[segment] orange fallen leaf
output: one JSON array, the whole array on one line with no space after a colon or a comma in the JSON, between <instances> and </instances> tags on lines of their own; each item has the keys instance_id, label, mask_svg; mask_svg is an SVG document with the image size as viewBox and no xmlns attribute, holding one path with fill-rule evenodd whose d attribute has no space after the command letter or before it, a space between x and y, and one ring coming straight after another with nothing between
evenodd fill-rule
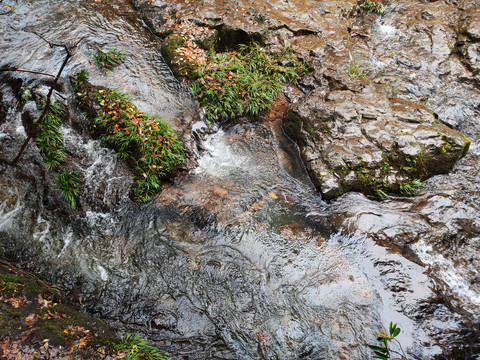
<instances>
[{"instance_id":1,"label":"orange fallen leaf","mask_svg":"<svg viewBox=\"0 0 480 360\"><path fill-rule=\"evenodd\" d=\"M257 201L251 204L254 209L259 210L263 207L264 203L264 201L260 200L261 201Z\"/></svg>"},{"instance_id":2,"label":"orange fallen leaf","mask_svg":"<svg viewBox=\"0 0 480 360\"><path fill-rule=\"evenodd\" d=\"M275 193L271 192L269 192L268 197L272 199L278 199L278 197Z\"/></svg>"},{"instance_id":3,"label":"orange fallen leaf","mask_svg":"<svg viewBox=\"0 0 480 360\"><path fill-rule=\"evenodd\" d=\"M32 313L26 317L25 321L25 325L30 326L34 324L36 320L36 316L37 317L35 313Z\"/></svg>"}]
</instances>

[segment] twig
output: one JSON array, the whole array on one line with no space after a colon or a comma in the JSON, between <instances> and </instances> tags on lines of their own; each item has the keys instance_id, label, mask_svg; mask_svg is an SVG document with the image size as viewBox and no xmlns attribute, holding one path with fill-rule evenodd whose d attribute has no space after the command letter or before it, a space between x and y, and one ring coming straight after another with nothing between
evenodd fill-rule
<instances>
[{"instance_id":1,"label":"twig","mask_svg":"<svg viewBox=\"0 0 480 360\"><path fill-rule=\"evenodd\" d=\"M401 344L397 339L393 338L392 339L396 341L399 346L402 353L403 354L401 354L397 352L398 354L402 356L402 359L407 359L406 355Z\"/></svg>"},{"instance_id":2,"label":"twig","mask_svg":"<svg viewBox=\"0 0 480 360\"><path fill-rule=\"evenodd\" d=\"M32 278L37 281L42 285L45 287L55 295L61 297L59 298L63 298L63 296L61 295L56 287L50 286L33 274L29 272L23 270L17 267L11 263L5 260L0 259L0 263L6 265L11 268L15 269L15 271L17 271L21 272L24 276Z\"/></svg>"},{"instance_id":3,"label":"twig","mask_svg":"<svg viewBox=\"0 0 480 360\"><path fill-rule=\"evenodd\" d=\"M17 67L9 67L5 68L1 68L0 71L0 72L11 71L29 72L30 73L39 74L52 77L55 77L55 75L39 71L24 69Z\"/></svg>"},{"instance_id":4,"label":"twig","mask_svg":"<svg viewBox=\"0 0 480 360\"><path fill-rule=\"evenodd\" d=\"M21 69L17 67L13 68L14 69L9 71L23 71L32 72L54 77L54 80L50 87L46 100L44 108L41 114L34 125L37 127L42 123L44 118L47 113L51 103L51 99L53 92L54 87L58 82L63 71L66 65L69 60L73 55L71 49L75 48L85 37L80 38L77 42L70 46L70 47L64 44L49 41L45 37L38 33L34 31L31 32L36 35L49 44L50 47L62 47L66 52L66 56L63 62L61 67L56 75L45 73L30 71L25 69ZM0 157L0 161L7 163L9 165L13 166L19 161L23 154L25 150L33 135L29 135L22 145L21 149L13 161L9 161ZM31 133L35 133L34 131Z\"/></svg>"},{"instance_id":5,"label":"twig","mask_svg":"<svg viewBox=\"0 0 480 360\"><path fill-rule=\"evenodd\" d=\"M43 121L46 115L49 110L54 87L57 83L69 59L73 56L69 48L65 45L57 44L50 42L40 35L34 32L32 32L48 43L51 47L55 46L59 46L64 48L66 52L66 56L53 82L50 87L43 110L36 122L36 127L38 127ZM18 154L12 162L11 165L15 165L19 160L23 154L27 146L31 139L32 139L33 135L29 135L23 144ZM80 40L73 46L75 47L81 40Z\"/></svg>"}]
</instances>

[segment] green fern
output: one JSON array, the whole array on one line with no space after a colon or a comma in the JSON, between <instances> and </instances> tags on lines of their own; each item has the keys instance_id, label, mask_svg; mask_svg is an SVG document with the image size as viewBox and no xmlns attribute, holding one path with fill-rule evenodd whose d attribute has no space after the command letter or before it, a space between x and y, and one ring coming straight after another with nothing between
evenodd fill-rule
<instances>
[{"instance_id":1,"label":"green fern","mask_svg":"<svg viewBox=\"0 0 480 360\"><path fill-rule=\"evenodd\" d=\"M66 159L65 149L63 143L63 137L60 128L62 124L62 121L60 117L61 111L60 107L55 104L50 104L43 118L42 122L38 124L39 132L38 136L35 140L42 155L46 162L47 169L57 169ZM45 106L42 101L38 101L37 105L42 112Z\"/></svg>"},{"instance_id":2,"label":"green fern","mask_svg":"<svg viewBox=\"0 0 480 360\"><path fill-rule=\"evenodd\" d=\"M78 171L74 170L70 171L63 169L57 174L56 178L57 184L61 190L62 193L72 209L75 209L76 205L76 198L79 192L79 184L78 186L79 175Z\"/></svg>"}]
</instances>

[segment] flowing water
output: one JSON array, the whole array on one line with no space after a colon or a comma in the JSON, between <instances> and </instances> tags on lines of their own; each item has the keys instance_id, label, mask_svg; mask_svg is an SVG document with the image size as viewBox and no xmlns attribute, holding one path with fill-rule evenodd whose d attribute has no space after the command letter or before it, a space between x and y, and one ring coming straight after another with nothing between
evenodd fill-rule
<instances>
[{"instance_id":1,"label":"flowing water","mask_svg":"<svg viewBox=\"0 0 480 360\"><path fill-rule=\"evenodd\" d=\"M45 277L70 289L72 298L77 299L88 311L103 318L120 331L139 331L179 359L314 359L365 359L372 355L365 343L375 343L374 331L394 320L404 330L399 338L412 359L474 355L480 293L455 271L456 265L423 241L416 242L410 253L369 236L369 231L359 231L358 222L373 229L377 224L376 211L387 217L388 210L401 221L403 210L394 199L383 205L354 193L331 204L323 202L310 183L292 142L279 131L278 122L230 123L210 135L201 134L203 149L196 170L164 190L157 200L144 206L130 201L131 176L126 166L98 141L86 135L81 121L73 115L62 129L68 153L84 178L79 211L65 211L55 202L56 188L47 175L42 178L42 161L31 145L18 169L1 164L0 185L0 240L7 254L31 268L41 269ZM56 73L65 55L62 47L50 47L35 32L48 40L77 45L64 74L64 86L56 97L72 111L74 100L69 94L68 75L86 66L94 84L117 88L130 94L141 110L161 115L175 127L186 119L193 122L193 129L205 128L187 91L175 80L159 54L159 43L126 2L81 1L3 1L18 9L2 18L1 66L10 65ZM0 124L1 153L14 154L25 135L21 106L14 98L14 79L20 79L23 85L45 90L45 81L28 73L5 74L1 86L3 103L12 104ZM126 63L105 76L90 60L95 50L104 46L116 46L126 51ZM356 221L356 233L349 231L342 206L365 217ZM439 267L429 273L425 264Z\"/></svg>"}]
</instances>

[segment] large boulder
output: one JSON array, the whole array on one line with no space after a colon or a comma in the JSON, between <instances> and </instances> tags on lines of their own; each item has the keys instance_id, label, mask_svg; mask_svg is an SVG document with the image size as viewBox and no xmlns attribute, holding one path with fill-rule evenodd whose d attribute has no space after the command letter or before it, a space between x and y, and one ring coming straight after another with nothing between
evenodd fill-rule
<instances>
[{"instance_id":1,"label":"large boulder","mask_svg":"<svg viewBox=\"0 0 480 360\"><path fill-rule=\"evenodd\" d=\"M463 134L442 124L428 108L419 104L396 98L388 98L379 87L370 86L358 94L348 90L326 91L315 91L302 101L291 107L284 119L284 128L288 135L296 141L299 146L302 158L314 184L326 199L331 199L349 191L358 191L367 193L394 191L407 193L413 191L412 181L425 179L437 174L449 172L458 160L465 155L468 150L470 142Z\"/></svg>"}]
</instances>

